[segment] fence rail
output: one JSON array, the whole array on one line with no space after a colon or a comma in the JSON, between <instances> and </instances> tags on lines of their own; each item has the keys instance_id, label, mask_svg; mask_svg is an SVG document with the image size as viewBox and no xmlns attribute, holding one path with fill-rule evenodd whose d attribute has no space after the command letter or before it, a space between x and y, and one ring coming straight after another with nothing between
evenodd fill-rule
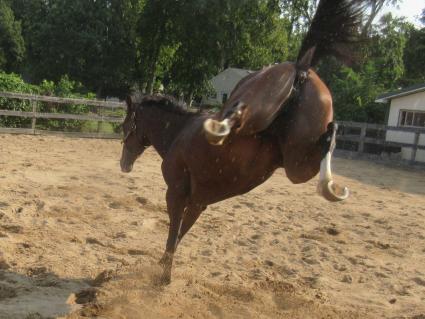
<instances>
[{"instance_id":1,"label":"fence rail","mask_svg":"<svg viewBox=\"0 0 425 319\"><path fill-rule=\"evenodd\" d=\"M123 116L114 116L102 114L99 109L108 109L112 112L122 109L126 109L126 104L123 102L117 102L83 99L54 97L50 96L44 96L20 93L0 92L0 98L16 99L29 101L33 111L25 111L6 109L0 109L0 116L10 116L24 118L31 118L31 128L16 128L0 127L0 133L43 134L51 135L51 134L68 136L83 137L106 138L121 138L121 134L100 132L99 127L101 122L114 123L121 123L123 120ZM419 144L421 134L425 137L425 128L407 127L398 127L376 124L342 121L340 121L337 137L337 141L339 145L346 143L356 144L355 151L359 153L364 153L368 151L366 145L372 145L382 149L390 147L406 147L412 149L410 161L412 162L416 161L417 150L425 150L425 145ZM37 123L37 119L56 119L65 120L94 121L98 123L98 127L97 132L70 132L41 130L36 127ZM55 113L42 112L38 111L38 102L53 103L57 104L94 106L98 108L98 113L81 114ZM413 134L412 142L396 142L386 140L386 134L391 131L396 132L404 132ZM369 134L372 130L375 134ZM351 132L354 130L358 131L355 133Z\"/></svg>"},{"instance_id":2,"label":"fence rail","mask_svg":"<svg viewBox=\"0 0 425 319\"><path fill-rule=\"evenodd\" d=\"M123 102L103 101L99 100L76 98L67 98L48 96L37 95L22 93L0 92L0 97L17 99L33 101L47 102L51 102L61 104L72 104L76 105L80 104L110 108L114 109L115 108L120 108L125 109L127 105Z\"/></svg>"},{"instance_id":3,"label":"fence rail","mask_svg":"<svg viewBox=\"0 0 425 319\"><path fill-rule=\"evenodd\" d=\"M376 124L342 121L341 121L339 123L339 130L337 136L337 140L341 145L345 142L352 142L357 143L357 153L365 153L365 145L369 144L382 147L404 147L413 149L412 150L410 158L411 163L416 161L417 150L425 150L425 145L420 145L419 143L421 134L425 135L425 128L415 127L399 127ZM399 142L388 140L386 139L387 132L398 132L413 133L413 140L411 143L407 142ZM368 131L374 131L375 138L368 136ZM356 134L351 133L352 129L361 130Z\"/></svg>"},{"instance_id":4,"label":"fence rail","mask_svg":"<svg viewBox=\"0 0 425 319\"><path fill-rule=\"evenodd\" d=\"M10 116L24 118L31 118L31 128L14 128L0 127L0 133L44 134L56 134L80 137L113 138L120 138L121 134L109 133L103 133L99 132L100 122L115 123L120 123L124 120L122 116L112 116L102 114L101 110L107 109L111 111L115 111L121 109L126 109L126 104L122 102L104 101L87 99L73 98L66 98L19 93L5 92L0 92L0 98L23 100L29 101L33 111L8 110L0 109L0 116ZM36 129L37 119L54 119L67 120L90 121L98 122L98 131L94 133L53 131ZM86 114L78 114L39 112L37 102L53 103L60 105L84 105L97 107L97 114L92 113Z\"/></svg>"},{"instance_id":5,"label":"fence rail","mask_svg":"<svg viewBox=\"0 0 425 319\"><path fill-rule=\"evenodd\" d=\"M122 117L114 117L98 115L82 115L78 114L56 113L48 113L30 112L18 111L0 110L0 115L20 117L27 118L33 118L56 119L89 120L93 121L108 122L118 123L122 122Z\"/></svg>"}]
</instances>

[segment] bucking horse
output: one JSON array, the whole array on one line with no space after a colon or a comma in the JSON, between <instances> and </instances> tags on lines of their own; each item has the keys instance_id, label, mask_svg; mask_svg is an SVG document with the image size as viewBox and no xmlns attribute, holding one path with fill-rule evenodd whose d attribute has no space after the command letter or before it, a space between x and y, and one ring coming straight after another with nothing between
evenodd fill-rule
<instances>
[{"instance_id":1,"label":"bucking horse","mask_svg":"<svg viewBox=\"0 0 425 319\"><path fill-rule=\"evenodd\" d=\"M296 61L272 65L245 77L236 86L220 112L212 115L188 112L171 97L147 96L136 102L127 97L127 113L123 124L124 138L120 164L123 172L131 172L134 163L147 147L153 146L162 158L162 173L168 188L166 192L167 209L170 222L165 251L160 261L163 268L161 282L167 285L171 280L171 272L174 254L179 243L208 205L248 192L264 182L279 168L284 168L290 181L294 183L305 183L319 173L318 193L330 201L342 201L350 195L347 187L339 187L331 178L331 156L335 146L336 125L333 121L332 97L327 87L313 69L324 56L330 55L344 59L350 45L355 41L364 8L362 1L350 0L321 0L309 29L303 41Z\"/></svg>"}]
</instances>

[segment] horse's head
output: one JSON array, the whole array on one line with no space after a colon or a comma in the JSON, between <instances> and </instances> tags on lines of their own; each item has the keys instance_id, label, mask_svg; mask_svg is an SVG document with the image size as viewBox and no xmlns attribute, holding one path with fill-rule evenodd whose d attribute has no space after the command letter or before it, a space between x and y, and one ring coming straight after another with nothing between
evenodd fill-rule
<instances>
[{"instance_id":1,"label":"horse's head","mask_svg":"<svg viewBox=\"0 0 425 319\"><path fill-rule=\"evenodd\" d=\"M140 113L137 107L137 104L133 104L131 97L127 97L126 101L127 105L127 113L123 125L123 129L124 137L122 142L123 146L122 154L120 162L121 170L128 173L132 170L134 163L139 156L143 153L145 149L151 145L151 144L144 131L141 119L137 117L140 117Z\"/></svg>"}]
</instances>

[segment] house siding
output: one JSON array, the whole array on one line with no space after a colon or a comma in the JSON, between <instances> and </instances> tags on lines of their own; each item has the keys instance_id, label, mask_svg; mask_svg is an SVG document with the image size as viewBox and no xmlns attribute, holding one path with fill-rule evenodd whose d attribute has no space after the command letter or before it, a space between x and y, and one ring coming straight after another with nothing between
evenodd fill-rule
<instances>
[{"instance_id":1,"label":"house siding","mask_svg":"<svg viewBox=\"0 0 425 319\"><path fill-rule=\"evenodd\" d=\"M238 69L228 68L216 76L211 79L211 84L213 88L216 93L216 97L214 98L208 97L204 97L203 103L209 105L221 105L223 100L223 95L225 94L230 98L230 94L238 82L247 75L249 74L249 71Z\"/></svg>"},{"instance_id":2,"label":"house siding","mask_svg":"<svg viewBox=\"0 0 425 319\"><path fill-rule=\"evenodd\" d=\"M401 110L425 111L425 92L420 92L397 98L392 99L390 109L388 120L388 126L399 126L399 115ZM405 132L388 131L386 135L386 140L389 141L404 143L414 143L415 133ZM411 156L412 148L406 147L402 147L402 159L410 160ZM416 157L416 161L425 162L425 150L417 150ZM419 145L425 145L425 134L421 134L419 140Z\"/></svg>"}]
</instances>

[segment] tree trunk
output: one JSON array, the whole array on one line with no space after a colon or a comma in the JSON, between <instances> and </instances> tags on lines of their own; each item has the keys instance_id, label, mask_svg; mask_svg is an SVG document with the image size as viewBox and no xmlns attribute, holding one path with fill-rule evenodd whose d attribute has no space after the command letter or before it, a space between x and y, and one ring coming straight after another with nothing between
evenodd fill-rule
<instances>
[{"instance_id":1,"label":"tree trunk","mask_svg":"<svg viewBox=\"0 0 425 319\"><path fill-rule=\"evenodd\" d=\"M186 96L186 101L185 101L189 108L190 107L192 106L193 98L193 92L189 92Z\"/></svg>"},{"instance_id":2,"label":"tree trunk","mask_svg":"<svg viewBox=\"0 0 425 319\"><path fill-rule=\"evenodd\" d=\"M102 94L103 88L101 84L97 89L96 92L96 98L98 99L102 99Z\"/></svg>"},{"instance_id":3,"label":"tree trunk","mask_svg":"<svg viewBox=\"0 0 425 319\"><path fill-rule=\"evenodd\" d=\"M371 2L371 12L366 22L362 28L361 34L363 38L364 37L367 36L370 31L371 26L373 22L373 21L379 12L382 8L386 0L375 0Z\"/></svg>"},{"instance_id":4,"label":"tree trunk","mask_svg":"<svg viewBox=\"0 0 425 319\"><path fill-rule=\"evenodd\" d=\"M146 92L148 94L152 94L153 92L154 85L156 77L155 73L156 71L156 60L153 66L151 66L148 78L147 77Z\"/></svg>"}]
</instances>

